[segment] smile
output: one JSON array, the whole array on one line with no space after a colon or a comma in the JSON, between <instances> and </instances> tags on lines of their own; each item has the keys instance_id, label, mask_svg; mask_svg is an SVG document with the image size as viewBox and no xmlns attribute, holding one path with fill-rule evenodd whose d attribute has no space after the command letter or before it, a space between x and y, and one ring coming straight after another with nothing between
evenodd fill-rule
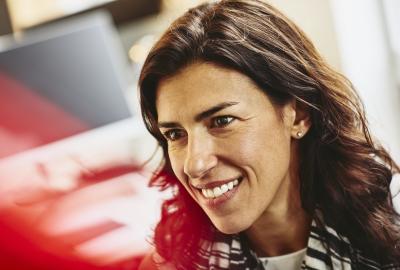
<instances>
[{"instance_id":1,"label":"smile","mask_svg":"<svg viewBox=\"0 0 400 270\"><path fill-rule=\"evenodd\" d=\"M213 188L202 188L201 191L204 197L208 199L215 198L217 198L221 196L227 192L231 190L236 186L238 185L240 180L241 180L241 177L237 179L235 179L229 182Z\"/></svg>"}]
</instances>

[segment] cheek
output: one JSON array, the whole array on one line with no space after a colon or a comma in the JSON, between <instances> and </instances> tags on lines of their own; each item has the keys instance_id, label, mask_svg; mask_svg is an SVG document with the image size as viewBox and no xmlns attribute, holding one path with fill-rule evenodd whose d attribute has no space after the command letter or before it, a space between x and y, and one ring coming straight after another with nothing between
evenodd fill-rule
<instances>
[{"instance_id":1,"label":"cheek","mask_svg":"<svg viewBox=\"0 0 400 270\"><path fill-rule=\"evenodd\" d=\"M278 125L262 129L258 128L247 128L247 131L238 136L231 148L234 153L231 154L237 157L237 161L244 165L251 167L256 171L256 173L280 174L288 167L288 163L290 159L290 134L288 135L283 125Z\"/></svg>"}]
</instances>

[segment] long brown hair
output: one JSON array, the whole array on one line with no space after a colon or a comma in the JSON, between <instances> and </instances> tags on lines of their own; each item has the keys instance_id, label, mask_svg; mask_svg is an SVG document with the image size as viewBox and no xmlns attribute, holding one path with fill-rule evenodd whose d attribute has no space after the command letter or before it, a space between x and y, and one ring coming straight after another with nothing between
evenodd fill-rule
<instances>
[{"instance_id":1,"label":"long brown hair","mask_svg":"<svg viewBox=\"0 0 400 270\"><path fill-rule=\"evenodd\" d=\"M175 261L182 260L182 253L196 248L203 237L210 234L212 226L203 211L190 197L173 174L168 157L167 146L157 127L157 113L155 105L155 95L160 81L175 74L188 65L196 61L209 62L239 71L250 78L277 104L284 104L294 99L308 108L312 121L312 128L300 142L300 190L303 208L312 215L317 207L324 215L324 222L337 230L339 234L346 237L360 250L377 258L400 258L400 250L397 246L400 238L400 230L396 222L399 218L393 207L389 186L393 175L400 170L384 148L371 138L368 128L363 106L351 83L343 76L329 67L303 32L292 22L273 7L261 1L253 0L228 0L201 5L188 11L173 23L151 50L144 64L139 81L141 109L146 127L158 141L164 152L164 162L151 181L151 185L175 190L174 197L163 204L161 220L155 230L155 244L159 253L168 260Z\"/></svg>"}]
</instances>

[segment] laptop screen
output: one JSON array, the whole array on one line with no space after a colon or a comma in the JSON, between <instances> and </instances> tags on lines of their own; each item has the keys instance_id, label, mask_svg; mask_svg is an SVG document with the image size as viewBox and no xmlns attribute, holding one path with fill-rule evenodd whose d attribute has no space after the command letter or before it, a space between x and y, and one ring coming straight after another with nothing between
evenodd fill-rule
<instances>
[{"instance_id":1,"label":"laptop screen","mask_svg":"<svg viewBox=\"0 0 400 270\"><path fill-rule=\"evenodd\" d=\"M123 59L122 51L115 36L115 31L107 14L97 13L80 18L71 19L34 30L26 35L19 42L15 42L6 48L0 51L0 158L65 138L88 130L106 125L132 116L124 95L127 88L127 79L123 76L126 71L127 64Z\"/></svg>"}]
</instances>

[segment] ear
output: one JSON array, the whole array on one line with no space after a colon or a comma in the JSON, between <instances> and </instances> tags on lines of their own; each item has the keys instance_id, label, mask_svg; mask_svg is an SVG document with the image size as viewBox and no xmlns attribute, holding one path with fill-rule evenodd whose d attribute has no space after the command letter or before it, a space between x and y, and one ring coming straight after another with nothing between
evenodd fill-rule
<instances>
[{"instance_id":1,"label":"ear","mask_svg":"<svg viewBox=\"0 0 400 270\"><path fill-rule=\"evenodd\" d=\"M305 104L296 100L292 102L292 107L294 110L294 120L292 124L291 131L291 136L296 139L300 139L305 136L305 135L309 130L311 126L311 119L310 114L309 107Z\"/></svg>"}]
</instances>

